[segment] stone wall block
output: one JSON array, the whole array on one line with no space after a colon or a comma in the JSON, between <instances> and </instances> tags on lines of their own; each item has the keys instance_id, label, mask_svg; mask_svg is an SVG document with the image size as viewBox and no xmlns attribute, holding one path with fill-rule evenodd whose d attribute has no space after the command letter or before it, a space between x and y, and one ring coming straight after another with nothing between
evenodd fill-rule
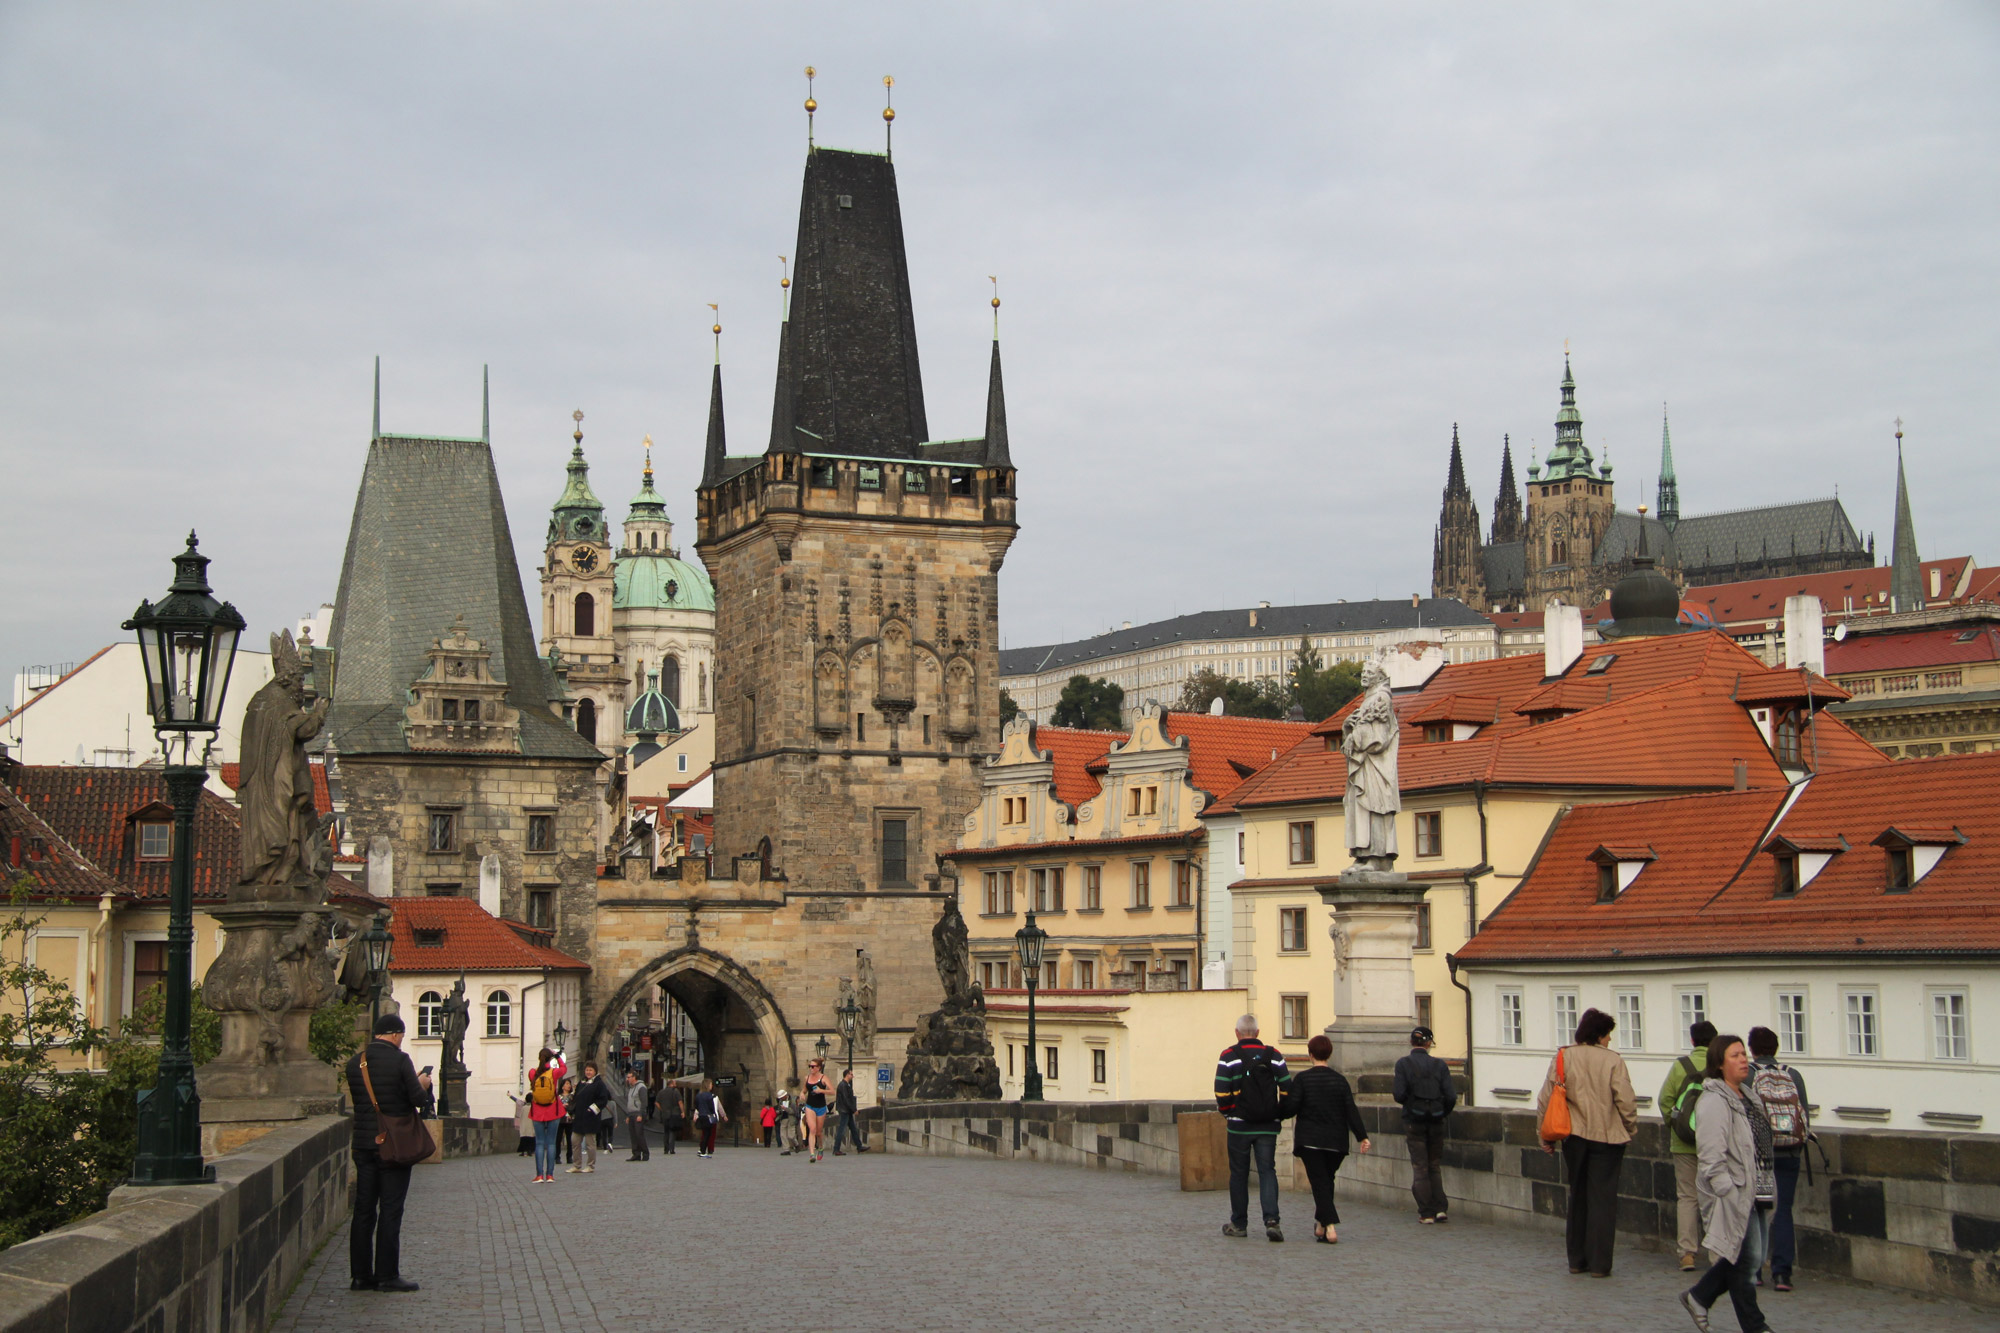
<instances>
[{"instance_id":1,"label":"stone wall block","mask_svg":"<svg viewBox=\"0 0 2000 1333\"><path fill-rule=\"evenodd\" d=\"M1858 1132L1840 1134L1842 1155L1838 1167L1841 1174L1874 1176L1889 1179L1944 1180L1950 1175L1951 1143L1946 1137L1926 1138L1905 1134Z\"/></svg>"},{"instance_id":2,"label":"stone wall block","mask_svg":"<svg viewBox=\"0 0 2000 1333\"><path fill-rule=\"evenodd\" d=\"M1969 1184L2000 1186L2000 1137L1975 1139L1969 1138L1954 1138L1950 1145L1950 1178L1955 1181Z\"/></svg>"}]
</instances>

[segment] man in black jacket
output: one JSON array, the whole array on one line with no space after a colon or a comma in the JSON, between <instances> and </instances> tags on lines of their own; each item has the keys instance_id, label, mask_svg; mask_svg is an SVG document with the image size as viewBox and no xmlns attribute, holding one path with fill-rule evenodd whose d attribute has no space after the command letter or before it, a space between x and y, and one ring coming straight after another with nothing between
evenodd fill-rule
<instances>
[{"instance_id":1,"label":"man in black jacket","mask_svg":"<svg viewBox=\"0 0 2000 1333\"><path fill-rule=\"evenodd\" d=\"M846 1155L842 1147L844 1137L853 1139L857 1152L866 1152L857 1122L858 1102L854 1084L853 1069L843 1070L842 1080L836 1085L834 1106L836 1125L834 1136L834 1153L836 1157Z\"/></svg>"},{"instance_id":2,"label":"man in black jacket","mask_svg":"<svg viewBox=\"0 0 2000 1333\"><path fill-rule=\"evenodd\" d=\"M1413 1170L1412 1190L1422 1224L1447 1222L1447 1202L1442 1181L1442 1151L1445 1121L1456 1105L1456 1089L1449 1067L1428 1052L1435 1040L1428 1027L1417 1026L1411 1034L1411 1051L1399 1060L1394 1069L1393 1097L1401 1106L1407 1144Z\"/></svg>"},{"instance_id":3,"label":"man in black jacket","mask_svg":"<svg viewBox=\"0 0 2000 1333\"><path fill-rule=\"evenodd\" d=\"M352 1150L357 1176L350 1241L351 1289L391 1292L415 1292L420 1285L400 1276L400 1228L413 1167L383 1165L376 1149L377 1104L384 1115L412 1115L430 1089L430 1075L418 1074L410 1057L401 1050L406 1028L398 1014L384 1014L375 1021L373 1039L345 1066L351 1105L355 1108ZM367 1079L361 1073L366 1061Z\"/></svg>"}]
</instances>

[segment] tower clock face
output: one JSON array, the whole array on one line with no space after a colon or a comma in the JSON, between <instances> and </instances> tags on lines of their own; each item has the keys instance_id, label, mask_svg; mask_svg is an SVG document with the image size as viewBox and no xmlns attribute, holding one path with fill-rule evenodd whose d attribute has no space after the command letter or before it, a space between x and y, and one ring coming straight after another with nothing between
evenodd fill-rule
<instances>
[{"instance_id":1,"label":"tower clock face","mask_svg":"<svg viewBox=\"0 0 2000 1333\"><path fill-rule=\"evenodd\" d=\"M572 550L570 560L573 568L580 573L589 573L596 569L599 557L594 549L587 547L579 547Z\"/></svg>"}]
</instances>

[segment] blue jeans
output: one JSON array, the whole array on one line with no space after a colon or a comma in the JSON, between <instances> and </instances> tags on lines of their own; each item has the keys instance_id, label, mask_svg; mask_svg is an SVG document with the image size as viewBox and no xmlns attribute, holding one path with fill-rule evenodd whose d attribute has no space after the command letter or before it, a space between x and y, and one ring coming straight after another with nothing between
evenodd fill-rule
<instances>
[{"instance_id":1,"label":"blue jeans","mask_svg":"<svg viewBox=\"0 0 2000 1333\"><path fill-rule=\"evenodd\" d=\"M1268 1226L1277 1225L1279 1218L1279 1186L1275 1165L1276 1135L1229 1132L1227 1136L1230 1176L1229 1189L1232 1224L1239 1228L1247 1228L1248 1180L1253 1154L1259 1176L1260 1201L1264 1223Z\"/></svg>"},{"instance_id":2,"label":"blue jeans","mask_svg":"<svg viewBox=\"0 0 2000 1333\"><path fill-rule=\"evenodd\" d=\"M557 1162L556 1139L560 1122L555 1120L533 1121L535 1133L534 1169L536 1176L552 1175Z\"/></svg>"},{"instance_id":3,"label":"blue jeans","mask_svg":"<svg viewBox=\"0 0 2000 1333\"><path fill-rule=\"evenodd\" d=\"M1734 1260L1720 1259L1702 1276L1692 1289L1693 1297L1705 1308L1712 1307L1726 1290L1732 1301L1740 1329L1745 1333L1760 1333L1768 1328L1757 1302L1754 1280L1767 1255L1773 1209L1753 1207L1747 1223L1741 1249Z\"/></svg>"},{"instance_id":4,"label":"blue jeans","mask_svg":"<svg viewBox=\"0 0 2000 1333\"><path fill-rule=\"evenodd\" d=\"M1779 1153L1773 1158L1778 1197L1770 1228L1769 1258L1774 1281L1789 1277L1793 1269L1795 1254L1793 1208L1803 1157L1803 1150L1798 1153Z\"/></svg>"}]
</instances>

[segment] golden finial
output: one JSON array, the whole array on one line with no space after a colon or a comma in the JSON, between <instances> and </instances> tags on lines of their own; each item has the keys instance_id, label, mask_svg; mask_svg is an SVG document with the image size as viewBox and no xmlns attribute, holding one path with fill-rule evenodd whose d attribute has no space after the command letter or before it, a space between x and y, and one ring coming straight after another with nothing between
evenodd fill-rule
<instances>
[{"instance_id":1,"label":"golden finial","mask_svg":"<svg viewBox=\"0 0 2000 1333\"><path fill-rule=\"evenodd\" d=\"M653 484L653 472L650 455L652 441L649 433L642 439L645 452L644 477L644 485L645 489L651 489Z\"/></svg>"},{"instance_id":2,"label":"golden finial","mask_svg":"<svg viewBox=\"0 0 2000 1333\"><path fill-rule=\"evenodd\" d=\"M715 303L707 303L712 312L716 312L716 321L712 326L712 333L715 339L715 359L718 366L720 361L719 339L722 328L719 322L719 305Z\"/></svg>"},{"instance_id":3,"label":"golden finial","mask_svg":"<svg viewBox=\"0 0 2000 1333\"><path fill-rule=\"evenodd\" d=\"M573 438L579 449L582 438L581 422L584 418L584 412L579 408L573 412L573 420L576 424Z\"/></svg>"},{"instance_id":4,"label":"golden finial","mask_svg":"<svg viewBox=\"0 0 2000 1333\"><path fill-rule=\"evenodd\" d=\"M895 114L892 103L893 76L885 75L882 80L885 90L885 108L882 114L885 122L885 140L886 154L891 160L893 157L893 124Z\"/></svg>"},{"instance_id":5,"label":"golden finial","mask_svg":"<svg viewBox=\"0 0 2000 1333\"><path fill-rule=\"evenodd\" d=\"M989 275L989 280L993 285L993 295L990 303L994 312L994 339L997 343L998 335L998 313L1001 303L997 293L997 275Z\"/></svg>"},{"instance_id":6,"label":"golden finial","mask_svg":"<svg viewBox=\"0 0 2000 1333\"><path fill-rule=\"evenodd\" d=\"M804 107L808 114L808 137L809 149L813 147L813 118L817 108L817 104L812 94L812 85L816 72L813 66L809 65L803 69L808 82L808 96L805 100Z\"/></svg>"}]
</instances>

